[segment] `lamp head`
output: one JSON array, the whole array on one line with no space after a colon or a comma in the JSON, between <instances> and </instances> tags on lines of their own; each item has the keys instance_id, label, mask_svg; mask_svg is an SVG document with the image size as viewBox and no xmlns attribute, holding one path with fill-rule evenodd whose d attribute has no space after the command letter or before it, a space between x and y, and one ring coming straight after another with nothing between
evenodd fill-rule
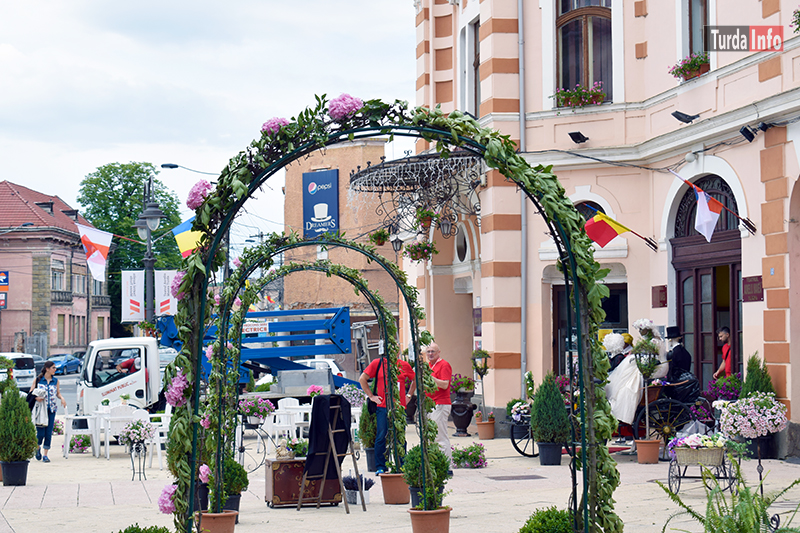
<instances>
[{"instance_id":1,"label":"lamp head","mask_svg":"<svg viewBox=\"0 0 800 533\"><path fill-rule=\"evenodd\" d=\"M568 133L573 142L577 143L575 144L580 144L585 142L589 140L589 138L583 135L580 131L575 131L577 132L570 132Z\"/></svg>"},{"instance_id":2,"label":"lamp head","mask_svg":"<svg viewBox=\"0 0 800 533\"><path fill-rule=\"evenodd\" d=\"M683 123L690 123L694 120L699 118L699 114L694 115L690 115L683 113L679 111L675 111L670 114L678 120Z\"/></svg>"},{"instance_id":3,"label":"lamp head","mask_svg":"<svg viewBox=\"0 0 800 533\"><path fill-rule=\"evenodd\" d=\"M158 202L151 201L146 203L146 208L140 216L140 219L144 219L151 231L157 230L160 224L160 220L165 217L163 211L161 211Z\"/></svg>"},{"instance_id":4,"label":"lamp head","mask_svg":"<svg viewBox=\"0 0 800 533\"><path fill-rule=\"evenodd\" d=\"M148 226L144 219L140 217L133 225L134 229L135 227L138 235L141 240L147 239L148 230Z\"/></svg>"},{"instance_id":5,"label":"lamp head","mask_svg":"<svg viewBox=\"0 0 800 533\"><path fill-rule=\"evenodd\" d=\"M739 130L741 135L749 142L753 142L753 141L755 137L755 133L749 126L745 125Z\"/></svg>"}]
</instances>

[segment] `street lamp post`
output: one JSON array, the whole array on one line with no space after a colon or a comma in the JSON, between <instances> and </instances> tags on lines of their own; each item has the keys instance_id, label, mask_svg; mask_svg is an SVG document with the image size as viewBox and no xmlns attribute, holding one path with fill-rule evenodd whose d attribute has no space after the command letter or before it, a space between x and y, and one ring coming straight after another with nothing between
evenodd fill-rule
<instances>
[{"instance_id":1,"label":"street lamp post","mask_svg":"<svg viewBox=\"0 0 800 533\"><path fill-rule=\"evenodd\" d=\"M155 280L154 267L156 260L153 254L152 245L152 232L157 230L164 215L154 197L153 192L153 178L152 173L144 187L143 200L143 212L134 224L140 239L145 240L147 248L142 262L145 269L145 318L147 322L153 323L155 314Z\"/></svg>"}]
</instances>

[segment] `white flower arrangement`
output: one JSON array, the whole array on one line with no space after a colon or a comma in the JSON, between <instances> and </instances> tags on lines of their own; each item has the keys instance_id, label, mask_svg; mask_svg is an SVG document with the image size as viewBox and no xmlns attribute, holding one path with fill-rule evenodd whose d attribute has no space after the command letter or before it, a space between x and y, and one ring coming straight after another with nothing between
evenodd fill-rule
<instances>
[{"instance_id":1,"label":"white flower arrangement","mask_svg":"<svg viewBox=\"0 0 800 533\"><path fill-rule=\"evenodd\" d=\"M146 441L154 437L155 431L155 426L149 422L141 420L134 420L126 425L120 433L118 439L121 445L129 444L131 445L137 442Z\"/></svg>"},{"instance_id":2,"label":"white flower arrangement","mask_svg":"<svg viewBox=\"0 0 800 533\"><path fill-rule=\"evenodd\" d=\"M658 337L654 322L649 319L644 318L636 320L633 324L634 328L636 328L643 337Z\"/></svg>"},{"instance_id":3,"label":"white flower arrangement","mask_svg":"<svg viewBox=\"0 0 800 533\"><path fill-rule=\"evenodd\" d=\"M616 355L622 352L625 346L625 342L624 338L621 334L617 333L608 333L603 340L603 344L606 350L611 356Z\"/></svg>"}]
</instances>

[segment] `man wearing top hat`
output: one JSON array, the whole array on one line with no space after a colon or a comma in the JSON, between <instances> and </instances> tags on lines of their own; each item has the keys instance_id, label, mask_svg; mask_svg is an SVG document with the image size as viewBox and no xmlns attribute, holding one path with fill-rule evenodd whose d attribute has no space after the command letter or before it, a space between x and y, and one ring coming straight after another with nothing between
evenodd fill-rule
<instances>
[{"instance_id":1,"label":"man wearing top hat","mask_svg":"<svg viewBox=\"0 0 800 533\"><path fill-rule=\"evenodd\" d=\"M682 344L682 336L678 326L668 326L666 332L666 338L669 343L669 351L667 355L667 359L669 363L669 368L667 378L669 382L676 382L681 381L681 375L685 372L692 373L692 359L690 353L686 350Z\"/></svg>"}]
</instances>

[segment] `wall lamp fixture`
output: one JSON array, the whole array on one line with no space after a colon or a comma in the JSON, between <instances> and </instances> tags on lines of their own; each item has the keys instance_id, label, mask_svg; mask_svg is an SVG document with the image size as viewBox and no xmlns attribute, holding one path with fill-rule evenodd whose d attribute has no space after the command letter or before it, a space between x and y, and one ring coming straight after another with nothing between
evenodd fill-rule
<instances>
[{"instance_id":1,"label":"wall lamp fixture","mask_svg":"<svg viewBox=\"0 0 800 533\"><path fill-rule=\"evenodd\" d=\"M577 132L569 132L569 135L573 142L577 143L575 144L580 144L585 142L589 140L589 138L583 135L580 131L575 131Z\"/></svg>"},{"instance_id":2,"label":"wall lamp fixture","mask_svg":"<svg viewBox=\"0 0 800 533\"><path fill-rule=\"evenodd\" d=\"M699 114L694 115L690 115L683 113L679 111L675 111L671 113L673 117L683 123L689 124L694 120L699 118Z\"/></svg>"}]
</instances>

